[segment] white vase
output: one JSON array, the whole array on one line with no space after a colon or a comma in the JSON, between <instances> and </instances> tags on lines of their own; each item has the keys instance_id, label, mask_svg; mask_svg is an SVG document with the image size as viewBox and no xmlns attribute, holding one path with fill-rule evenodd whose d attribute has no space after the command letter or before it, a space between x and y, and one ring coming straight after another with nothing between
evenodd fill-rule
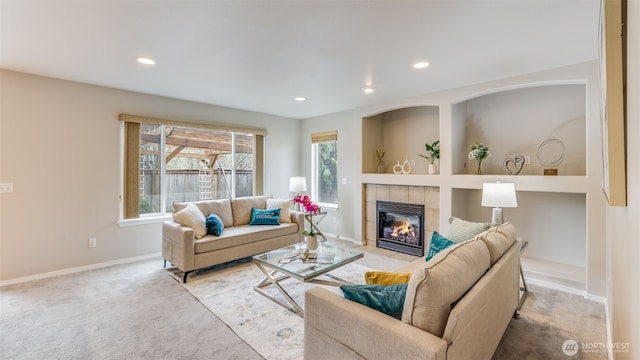
<instances>
[{"instance_id":1,"label":"white vase","mask_svg":"<svg viewBox=\"0 0 640 360\"><path fill-rule=\"evenodd\" d=\"M312 235L307 235L306 237L306 241L307 249L312 250L316 250L318 247L318 241L316 236Z\"/></svg>"},{"instance_id":2,"label":"white vase","mask_svg":"<svg viewBox=\"0 0 640 360\"><path fill-rule=\"evenodd\" d=\"M429 164L428 167L428 174L437 174L437 168L436 164Z\"/></svg>"}]
</instances>

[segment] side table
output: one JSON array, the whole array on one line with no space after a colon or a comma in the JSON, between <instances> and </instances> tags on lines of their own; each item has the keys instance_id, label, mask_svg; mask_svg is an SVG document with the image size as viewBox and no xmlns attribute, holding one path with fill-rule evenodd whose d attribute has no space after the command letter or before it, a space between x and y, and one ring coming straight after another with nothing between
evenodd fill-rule
<instances>
[{"instance_id":1,"label":"side table","mask_svg":"<svg viewBox=\"0 0 640 360\"><path fill-rule=\"evenodd\" d=\"M524 302L525 301L529 291L526 282L523 272L521 261L519 267L521 284L520 285L520 289L521 295L520 293L518 309L519 311L522 307ZM523 241L520 251L521 254L525 251L528 246L528 241Z\"/></svg>"},{"instance_id":2,"label":"side table","mask_svg":"<svg viewBox=\"0 0 640 360\"><path fill-rule=\"evenodd\" d=\"M315 214L310 212L305 212L305 217L306 221L310 224L310 229L314 231L317 235L323 239L318 241L326 241L327 239L326 237L320 230L313 222L313 217L319 217L318 224L322 221L327 214L327 212L325 211L321 211Z\"/></svg>"}]
</instances>

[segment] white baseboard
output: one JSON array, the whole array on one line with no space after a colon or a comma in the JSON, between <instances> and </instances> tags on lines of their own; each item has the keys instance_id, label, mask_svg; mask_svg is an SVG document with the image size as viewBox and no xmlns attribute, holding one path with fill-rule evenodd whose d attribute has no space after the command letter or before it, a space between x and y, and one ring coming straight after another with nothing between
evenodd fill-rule
<instances>
[{"instance_id":1,"label":"white baseboard","mask_svg":"<svg viewBox=\"0 0 640 360\"><path fill-rule=\"evenodd\" d=\"M568 286L566 286L552 282L531 278L525 276L527 284L531 284L551 289L573 294L581 296L588 300L594 301L600 303L606 304L607 298L587 293L587 290L578 289Z\"/></svg>"},{"instance_id":2,"label":"white baseboard","mask_svg":"<svg viewBox=\"0 0 640 360\"><path fill-rule=\"evenodd\" d=\"M353 242L359 245L361 245L361 243L357 240L353 238L347 237L342 236L330 233L324 233L325 236L342 240L349 241Z\"/></svg>"},{"instance_id":3,"label":"white baseboard","mask_svg":"<svg viewBox=\"0 0 640 360\"><path fill-rule=\"evenodd\" d=\"M612 343L612 324L610 320L610 315L608 298L605 301L605 323L606 329L607 343L610 344ZM610 360L614 360L613 349L614 348L609 348L608 355L608 359Z\"/></svg>"},{"instance_id":4,"label":"white baseboard","mask_svg":"<svg viewBox=\"0 0 640 360\"><path fill-rule=\"evenodd\" d=\"M154 258L161 257L161 253L155 253L146 255L128 258L112 261L100 263L77 267L60 270L39 274L19 278L2 281L0 281L0 287L22 283L30 281L43 279L63 275L76 273L84 271L96 269L143 260Z\"/></svg>"}]
</instances>

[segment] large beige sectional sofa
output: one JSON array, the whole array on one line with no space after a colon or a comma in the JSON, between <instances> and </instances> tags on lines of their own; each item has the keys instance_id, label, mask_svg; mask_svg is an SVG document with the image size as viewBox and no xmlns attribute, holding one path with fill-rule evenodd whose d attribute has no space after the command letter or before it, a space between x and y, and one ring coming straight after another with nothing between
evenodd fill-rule
<instances>
[{"instance_id":1,"label":"large beige sectional sofa","mask_svg":"<svg viewBox=\"0 0 640 360\"><path fill-rule=\"evenodd\" d=\"M186 282L188 274L195 270L243 258L296 243L302 240L300 232L303 228L304 220L304 213L289 210L290 201L273 199L269 196L255 196L231 199L213 200L207 200L192 202L206 219L213 212L221 219L225 227L220 236L207 234L199 238L197 226L189 227L175 221L176 214L188 206L189 202L177 202L173 204L174 219L163 223L162 254L165 260L169 262L185 273L182 282ZM268 201L273 209L281 204L280 225L250 225L252 208L261 209L267 209Z\"/></svg>"},{"instance_id":2,"label":"large beige sectional sofa","mask_svg":"<svg viewBox=\"0 0 640 360\"><path fill-rule=\"evenodd\" d=\"M517 312L519 293L519 265L521 241L517 241L514 227L508 223L490 229L467 241L445 249L428 261L421 258L396 271L412 273L407 289L401 320L392 317L319 287L308 290L305 296L305 341L304 356L305 360L324 359L449 359L491 359L512 317Z\"/></svg>"}]
</instances>

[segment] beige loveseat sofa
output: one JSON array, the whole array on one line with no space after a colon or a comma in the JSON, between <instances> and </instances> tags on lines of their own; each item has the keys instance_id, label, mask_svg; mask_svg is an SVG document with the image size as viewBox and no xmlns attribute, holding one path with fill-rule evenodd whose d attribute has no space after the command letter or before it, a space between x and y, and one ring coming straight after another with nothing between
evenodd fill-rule
<instances>
[{"instance_id":1,"label":"beige loveseat sofa","mask_svg":"<svg viewBox=\"0 0 640 360\"><path fill-rule=\"evenodd\" d=\"M195 270L239 259L275 249L300 242L303 238L300 232L303 228L304 220L304 213L289 210L290 201L273 199L269 196L254 196L231 199L213 200L207 200L192 202L200 211L205 218L214 212L222 221L225 227L220 236L216 236L207 234L201 237L197 237L198 230L179 223L175 221L175 214L186 207L190 202L177 202L173 204L174 220L163 222L162 241L162 254L165 260L169 262L185 273L182 282L186 282L188 274ZM267 209L267 202L274 202L271 208L278 206L278 202L282 205L279 225L250 225L252 208L261 209Z\"/></svg>"},{"instance_id":2,"label":"beige loveseat sofa","mask_svg":"<svg viewBox=\"0 0 640 360\"><path fill-rule=\"evenodd\" d=\"M509 223L491 228L470 240L445 249L427 262L421 258L396 271L412 273L408 286L401 321L319 287L308 290L305 297L305 341L304 356L305 360L324 359L449 359L491 359L512 317L517 310L519 293L519 260L521 242L517 241L514 227Z\"/></svg>"}]
</instances>

